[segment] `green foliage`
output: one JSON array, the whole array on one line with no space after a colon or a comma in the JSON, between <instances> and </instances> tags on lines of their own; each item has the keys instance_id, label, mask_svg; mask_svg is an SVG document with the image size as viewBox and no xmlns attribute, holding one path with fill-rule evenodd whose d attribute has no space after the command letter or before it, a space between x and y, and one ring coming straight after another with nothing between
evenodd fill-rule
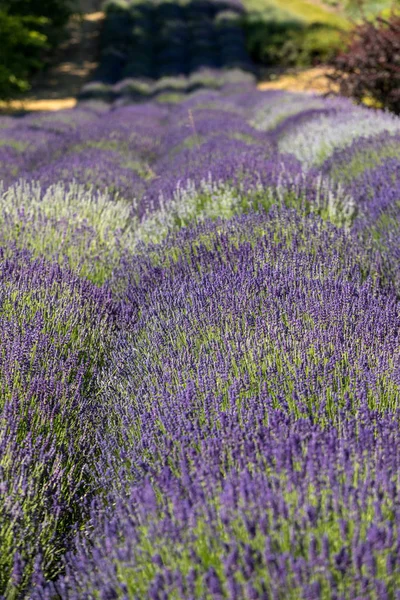
<instances>
[{"instance_id":1,"label":"green foliage","mask_svg":"<svg viewBox=\"0 0 400 600\"><path fill-rule=\"evenodd\" d=\"M9 99L14 96L29 89L29 79L33 73L43 67L45 52L55 47L62 37L63 29L73 8L72 0L2 0L0 12L0 99Z\"/></svg>"},{"instance_id":2,"label":"green foliage","mask_svg":"<svg viewBox=\"0 0 400 600\"><path fill-rule=\"evenodd\" d=\"M249 11L248 15L244 19L244 25L249 53L256 62L270 66L274 65L285 66L309 66L329 60L343 46L343 32L347 30L349 26L348 22L341 17L303 0L288 0L283 8L275 0L249 0L246 5Z\"/></svg>"},{"instance_id":3,"label":"green foliage","mask_svg":"<svg viewBox=\"0 0 400 600\"><path fill-rule=\"evenodd\" d=\"M23 17L42 17L46 18L47 22L52 24L53 27L60 27L64 25L68 19L74 7L75 1L73 0L2 0L2 8L10 13L10 14Z\"/></svg>"},{"instance_id":4,"label":"green foliage","mask_svg":"<svg viewBox=\"0 0 400 600\"><path fill-rule=\"evenodd\" d=\"M340 9L351 18L358 19L364 15L367 16L374 16L384 11L390 10L392 6L397 3L392 0L331 0L329 2ZM329 0L324 0L327 4Z\"/></svg>"},{"instance_id":5,"label":"green foliage","mask_svg":"<svg viewBox=\"0 0 400 600\"><path fill-rule=\"evenodd\" d=\"M17 92L21 92L25 91L29 88L28 79L29 74L41 66L41 62L39 58L40 52L47 48L47 40L46 36L38 31L42 24L39 20L31 17L21 17L12 15L0 10L0 37L1 43L0 66L0 98L8 98Z\"/></svg>"},{"instance_id":6,"label":"green foliage","mask_svg":"<svg viewBox=\"0 0 400 600\"><path fill-rule=\"evenodd\" d=\"M125 13L129 8L129 3L125 0L107 0L104 4L103 8L108 14L113 13L120 13L125 14Z\"/></svg>"}]
</instances>

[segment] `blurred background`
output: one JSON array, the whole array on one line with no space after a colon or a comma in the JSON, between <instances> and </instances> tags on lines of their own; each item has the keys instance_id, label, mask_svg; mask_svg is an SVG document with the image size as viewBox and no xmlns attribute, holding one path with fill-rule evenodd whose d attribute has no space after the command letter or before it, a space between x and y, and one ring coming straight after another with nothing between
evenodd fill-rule
<instances>
[{"instance_id":1,"label":"blurred background","mask_svg":"<svg viewBox=\"0 0 400 600\"><path fill-rule=\"evenodd\" d=\"M339 92L361 102L398 111L400 100L400 0L107 0L2 0L0 11L0 109L4 112L38 109L43 110L73 107L79 99L97 98L107 102L123 96L130 101L138 101L159 95L165 101L173 101L195 86L215 87L238 71L254 78L262 89L274 88L325 93Z\"/></svg>"}]
</instances>

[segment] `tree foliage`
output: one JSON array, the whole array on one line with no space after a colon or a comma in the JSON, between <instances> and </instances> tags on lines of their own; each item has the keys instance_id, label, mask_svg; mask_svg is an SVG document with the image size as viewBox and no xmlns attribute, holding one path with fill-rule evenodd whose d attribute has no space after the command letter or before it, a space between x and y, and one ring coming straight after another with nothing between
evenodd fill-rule
<instances>
[{"instance_id":1,"label":"tree foliage","mask_svg":"<svg viewBox=\"0 0 400 600\"><path fill-rule=\"evenodd\" d=\"M7 99L19 93L29 89L29 79L33 73L43 67L45 60L45 53L55 47L59 41L64 27L73 9L73 0L2 0L0 10L0 98Z\"/></svg>"}]
</instances>

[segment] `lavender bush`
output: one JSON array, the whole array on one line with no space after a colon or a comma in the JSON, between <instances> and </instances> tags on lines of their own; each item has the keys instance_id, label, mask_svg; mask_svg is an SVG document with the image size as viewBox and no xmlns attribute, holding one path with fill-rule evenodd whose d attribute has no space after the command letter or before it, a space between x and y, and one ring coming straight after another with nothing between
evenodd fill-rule
<instances>
[{"instance_id":1,"label":"lavender bush","mask_svg":"<svg viewBox=\"0 0 400 600\"><path fill-rule=\"evenodd\" d=\"M188 27L197 34L185 76L168 73L158 82L141 78L105 83L109 105L87 94L74 110L0 119L0 597L13 600L216 599L400 600L400 512L399 447L400 215L399 118L355 106L347 100L256 91L250 74L228 70L216 85L216 71L195 71L201 52L214 60L220 51L228 62L242 60L236 21L225 10L240 14L241 6L206 3L209 21L200 23L201 3L184 8L162 2L153 16L125 1L108 7L110 16L131 12L145 30L160 19L165 13L174 25L173 52L164 56L165 71L183 57ZM129 45L129 29L124 39L126 58L139 51L138 38ZM151 52L158 53L166 40L161 37Z\"/></svg>"},{"instance_id":2,"label":"lavender bush","mask_svg":"<svg viewBox=\"0 0 400 600\"><path fill-rule=\"evenodd\" d=\"M18 598L35 580L35 570L41 568L47 576L52 577L59 572L61 555L68 548L74 529L84 522L91 496L101 491L106 481L101 437L106 437L107 430L106 407L98 401L98 376L106 358L119 310L106 289L100 289L69 271L42 259L33 260L28 251L17 251L10 248L1 250L1 307L0 384L1 388L0 477L2 491L0 505L0 588L6 598Z\"/></svg>"}]
</instances>

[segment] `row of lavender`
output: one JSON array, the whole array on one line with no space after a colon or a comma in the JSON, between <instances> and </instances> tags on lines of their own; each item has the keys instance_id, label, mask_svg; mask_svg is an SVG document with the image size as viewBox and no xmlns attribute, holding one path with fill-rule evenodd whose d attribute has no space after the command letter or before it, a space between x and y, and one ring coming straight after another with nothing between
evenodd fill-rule
<instances>
[{"instance_id":1,"label":"row of lavender","mask_svg":"<svg viewBox=\"0 0 400 600\"><path fill-rule=\"evenodd\" d=\"M190 94L181 104L150 103L126 107L87 103L72 111L0 119L2 198L0 215L1 277L0 594L6 599L219 598L398 599L400 587L399 302L400 121L391 115L359 108L344 100L259 92L242 84Z\"/></svg>"}]
</instances>

